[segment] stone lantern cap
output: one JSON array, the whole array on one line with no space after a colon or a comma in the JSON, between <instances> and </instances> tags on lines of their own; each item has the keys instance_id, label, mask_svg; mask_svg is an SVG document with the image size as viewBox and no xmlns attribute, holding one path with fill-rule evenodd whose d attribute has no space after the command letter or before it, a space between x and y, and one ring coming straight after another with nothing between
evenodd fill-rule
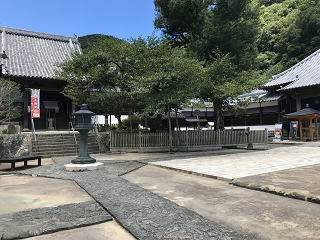
<instances>
[{"instance_id":1,"label":"stone lantern cap","mask_svg":"<svg viewBox=\"0 0 320 240\"><path fill-rule=\"evenodd\" d=\"M81 106L81 110L80 110L76 112L71 114L76 116L79 115L96 115L95 113L90 111L89 109L88 111L88 106L86 104L82 104Z\"/></svg>"}]
</instances>

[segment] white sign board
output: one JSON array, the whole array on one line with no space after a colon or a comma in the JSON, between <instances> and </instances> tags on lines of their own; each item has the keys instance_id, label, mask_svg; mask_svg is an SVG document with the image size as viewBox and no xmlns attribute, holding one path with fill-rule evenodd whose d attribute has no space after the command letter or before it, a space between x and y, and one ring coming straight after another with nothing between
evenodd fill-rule
<instances>
[{"instance_id":1,"label":"white sign board","mask_svg":"<svg viewBox=\"0 0 320 240\"><path fill-rule=\"evenodd\" d=\"M105 116L103 115L95 115L91 117L92 123L92 124L101 125L105 125Z\"/></svg>"}]
</instances>

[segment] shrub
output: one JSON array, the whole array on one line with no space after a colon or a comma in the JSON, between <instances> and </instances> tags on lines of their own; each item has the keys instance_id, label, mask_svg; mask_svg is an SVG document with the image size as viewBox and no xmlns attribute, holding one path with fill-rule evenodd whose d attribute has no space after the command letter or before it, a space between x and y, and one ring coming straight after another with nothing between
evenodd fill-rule
<instances>
[{"instance_id":1,"label":"shrub","mask_svg":"<svg viewBox=\"0 0 320 240\"><path fill-rule=\"evenodd\" d=\"M118 130L118 126L116 125L112 125L111 127L110 125L110 130Z\"/></svg>"},{"instance_id":2,"label":"shrub","mask_svg":"<svg viewBox=\"0 0 320 240\"><path fill-rule=\"evenodd\" d=\"M137 116L135 115L131 115L132 127L133 130L137 130L141 129L139 128L139 124L141 124L142 120ZM131 119L127 118L122 121L122 125L124 130L130 130L130 120Z\"/></svg>"},{"instance_id":3,"label":"shrub","mask_svg":"<svg viewBox=\"0 0 320 240\"><path fill-rule=\"evenodd\" d=\"M2 134L7 134L7 129L3 129L2 132Z\"/></svg>"}]
</instances>

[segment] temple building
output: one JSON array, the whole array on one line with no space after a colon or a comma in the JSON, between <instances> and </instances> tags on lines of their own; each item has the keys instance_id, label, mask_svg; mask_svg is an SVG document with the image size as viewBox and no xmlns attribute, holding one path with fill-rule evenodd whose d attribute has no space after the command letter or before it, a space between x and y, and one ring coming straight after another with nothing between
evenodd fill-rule
<instances>
[{"instance_id":1,"label":"temple building","mask_svg":"<svg viewBox=\"0 0 320 240\"><path fill-rule=\"evenodd\" d=\"M285 71L271 77L271 79L260 89L256 89L249 93L239 96L241 98L251 98L255 100L247 108L248 116L232 116L230 112L224 110L224 122L226 128L237 127L241 128L249 126L257 129L259 126L261 129L268 128L273 131L276 123L283 123L283 135L288 137L290 129L290 121L295 119L289 119L285 116L290 113L298 111L306 107L308 103L311 109L320 110L320 49ZM212 107L208 108L202 108L199 117L207 120L208 122L212 122L214 113ZM194 116L193 111L200 108L193 108L184 108L181 112L188 118Z\"/></svg>"},{"instance_id":2,"label":"temple building","mask_svg":"<svg viewBox=\"0 0 320 240\"><path fill-rule=\"evenodd\" d=\"M30 108L31 102L30 93L30 89L40 89L40 118L34 118L35 129L40 130L48 130L48 128L56 130L63 129L69 129L70 115L72 111L72 101L61 93L66 85L65 81L60 80L55 77L55 71L59 70L57 65L66 59L70 59L72 53L76 51L81 53L81 47L76 37L69 37L45 33L0 26L0 45L1 49L0 68L1 78L10 80L20 84L23 93L23 97L17 104L21 104L23 111L23 115L19 118L14 120L16 125L20 125L21 129L27 130L31 129L31 119Z\"/></svg>"}]
</instances>

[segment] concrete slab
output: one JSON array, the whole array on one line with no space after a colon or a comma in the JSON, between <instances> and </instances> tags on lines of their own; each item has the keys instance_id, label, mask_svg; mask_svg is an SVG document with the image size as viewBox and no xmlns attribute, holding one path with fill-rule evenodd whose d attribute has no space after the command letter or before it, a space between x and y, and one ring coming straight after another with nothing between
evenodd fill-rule
<instances>
[{"instance_id":1,"label":"concrete slab","mask_svg":"<svg viewBox=\"0 0 320 240\"><path fill-rule=\"evenodd\" d=\"M214 177L215 178L231 181L232 179L273 172L288 169L290 169L317 164L320 164L319 151L318 145L313 145L309 147L303 146L280 147L263 151L247 151L246 153L242 153L229 155L203 156L188 158L183 158L170 161L160 161L149 163L158 166L201 175Z\"/></svg>"},{"instance_id":2,"label":"concrete slab","mask_svg":"<svg viewBox=\"0 0 320 240\"><path fill-rule=\"evenodd\" d=\"M303 201L296 200L258 191L254 191L247 189L233 186L224 181L197 176L147 165L135 171L121 177L159 195L193 211L228 228L243 234L252 239L277 239L281 240L290 239L319 239L320 233L320 227L318 223L320 219L320 210L319 205Z\"/></svg>"},{"instance_id":3,"label":"concrete slab","mask_svg":"<svg viewBox=\"0 0 320 240\"><path fill-rule=\"evenodd\" d=\"M320 184L319 186L320 178L320 164L316 165L312 165L304 167L298 168L290 169L268 173L241 178L237 179L238 180L246 182L251 182L258 183L262 185L270 185L275 186L280 188L291 189L304 190L311 192L309 193L320 195Z\"/></svg>"},{"instance_id":4,"label":"concrete slab","mask_svg":"<svg viewBox=\"0 0 320 240\"><path fill-rule=\"evenodd\" d=\"M31 209L47 207L54 207L60 205L89 201L93 201L93 199L80 187L74 181L46 178L33 177L29 176L0 175L0 214L12 213Z\"/></svg>"},{"instance_id":5,"label":"concrete slab","mask_svg":"<svg viewBox=\"0 0 320 240\"><path fill-rule=\"evenodd\" d=\"M58 232L56 233L39 236L26 239L30 240L55 240L60 239L77 240L81 239L94 240L132 240L136 239L129 233L118 224L114 221L109 222L92 226L63 231Z\"/></svg>"}]
</instances>

